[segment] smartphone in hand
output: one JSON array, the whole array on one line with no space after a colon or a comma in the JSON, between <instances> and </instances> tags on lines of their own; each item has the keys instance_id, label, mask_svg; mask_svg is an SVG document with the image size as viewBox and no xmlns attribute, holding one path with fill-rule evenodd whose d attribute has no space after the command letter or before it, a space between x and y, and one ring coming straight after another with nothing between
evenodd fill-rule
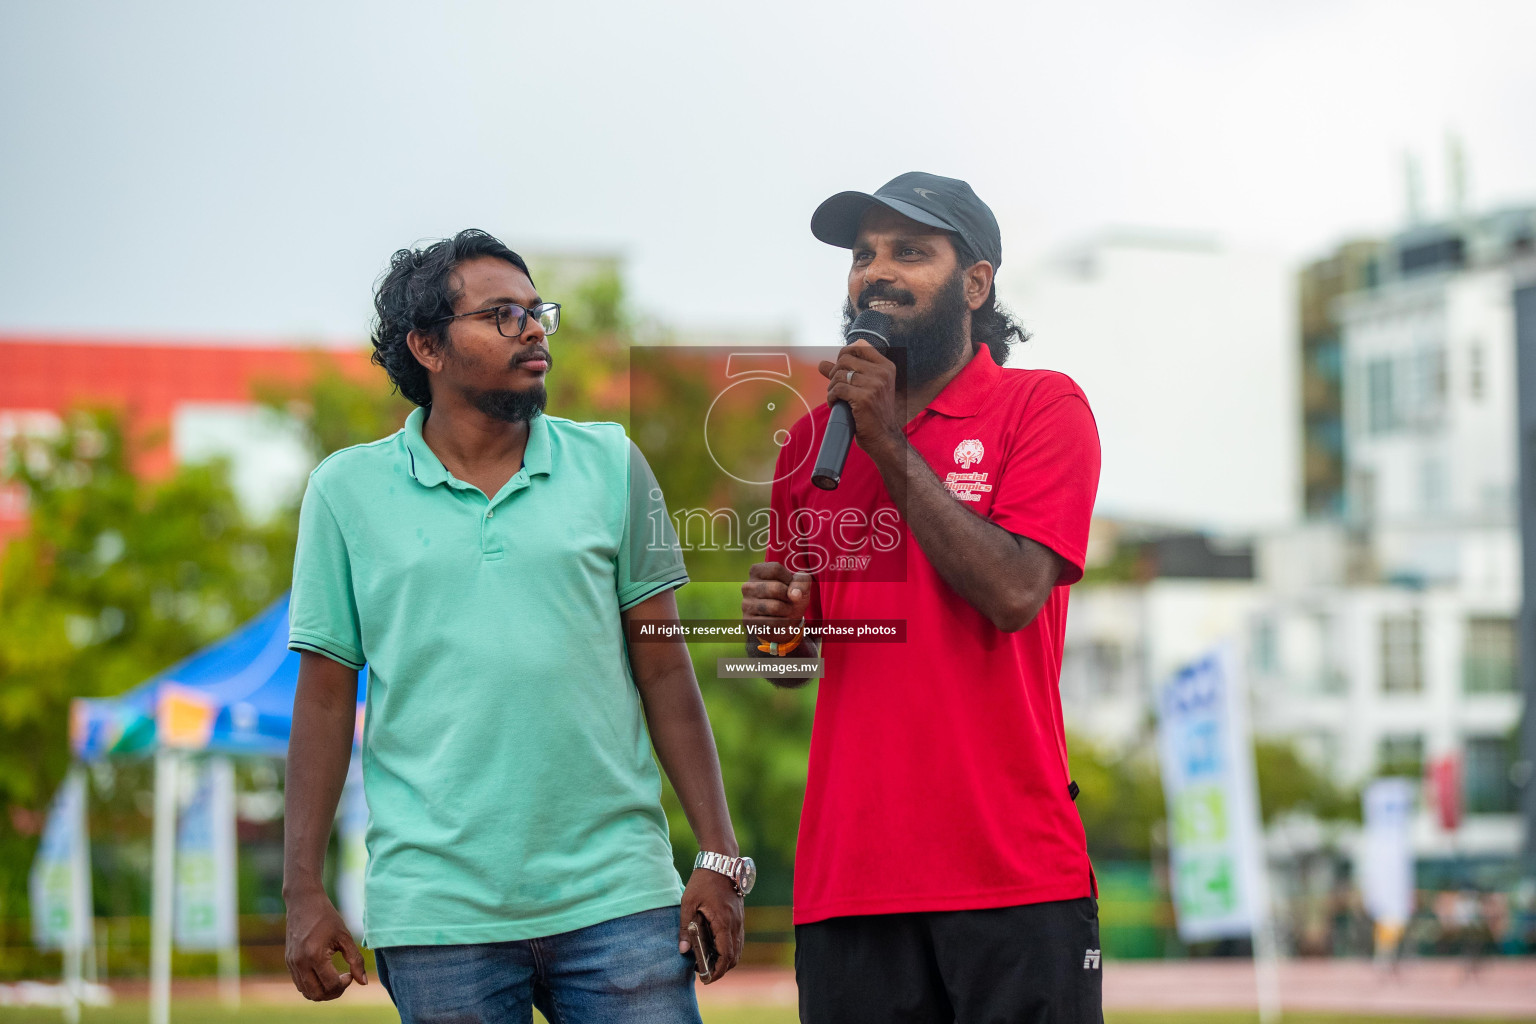
<instances>
[{"instance_id":1,"label":"smartphone in hand","mask_svg":"<svg viewBox=\"0 0 1536 1024\"><path fill-rule=\"evenodd\" d=\"M695 958L695 966L701 981L707 984L714 980L714 970L718 960L718 954L709 922L702 914L698 914L687 926L690 946Z\"/></svg>"}]
</instances>

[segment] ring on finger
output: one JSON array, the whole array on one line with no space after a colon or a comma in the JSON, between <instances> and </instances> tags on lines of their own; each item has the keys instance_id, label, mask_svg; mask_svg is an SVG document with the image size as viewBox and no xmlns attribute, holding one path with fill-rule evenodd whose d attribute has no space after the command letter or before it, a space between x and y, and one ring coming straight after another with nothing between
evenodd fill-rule
<instances>
[{"instance_id":1,"label":"ring on finger","mask_svg":"<svg viewBox=\"0 0 1536 1024\"><path fill-rule=\"evenodd\" d=\"M846 382L851 384L855 373L855 371L851 369L846 371Z\"/></svg>"}]
</instances>

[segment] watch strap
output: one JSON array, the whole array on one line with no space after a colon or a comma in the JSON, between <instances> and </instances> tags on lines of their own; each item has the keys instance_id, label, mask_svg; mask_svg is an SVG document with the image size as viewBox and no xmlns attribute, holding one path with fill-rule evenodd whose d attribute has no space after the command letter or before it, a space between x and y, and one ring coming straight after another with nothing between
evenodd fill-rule
<instances>
[{"instance_id":1,"label":"watch strap","mask_svg":"<svg viewBox=\"0 0 1536 1024\"><path fill-rule=\"evenodd\" d=\"M694 863L695 869L702 868L721 874L729 878L738 896L745 896L746 892L741 885L745 866L745 859L741 857L733 857L715 852L701 851L697 856Z\"/></svg>"}]
</instances>

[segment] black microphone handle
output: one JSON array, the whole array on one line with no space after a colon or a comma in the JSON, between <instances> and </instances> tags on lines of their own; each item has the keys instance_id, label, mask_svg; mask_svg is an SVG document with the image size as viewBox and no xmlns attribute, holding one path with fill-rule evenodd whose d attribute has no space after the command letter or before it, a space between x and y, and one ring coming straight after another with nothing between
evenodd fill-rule
<instances>
[{"instance_id":1,"label":"black microphone handle","mask_svg":"<svg viewBox=\"0 0 1536 1024\"><path fill-rule=\"evenodd\" d=\"M854 421L851 409L846 401L840 400L833 404L812 475L812 482L821 489L832 490L838 487L848 454L855 437ZM880 311L866 309L857 316L845 335L845 342L851 343L861 339L869 343L882 355L888 355L890 347L888 339L892 324L891 316Z\"/></svg>"},{"instance_id":2,"label":"black microphone handle","mask_svg":"<svg viewBox=\"0 0 1536 1024\"><path fill-rule=\"evenodd\" d=\"M821 489L830 490L837 488L854 438L854 424L851 408L846 401L839 400L834 403L825 428L823 439L812 474L812 482Z\"/></svg>"}]
</instances>

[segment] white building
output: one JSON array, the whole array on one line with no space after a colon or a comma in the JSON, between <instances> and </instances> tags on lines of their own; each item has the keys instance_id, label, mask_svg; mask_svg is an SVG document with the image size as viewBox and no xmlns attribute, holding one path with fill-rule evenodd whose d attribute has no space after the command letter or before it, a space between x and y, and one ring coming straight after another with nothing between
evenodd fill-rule
<instances>
[{"instance_id":1,"label":"white building","mask_svg":"<svg viewBox=\"0 0 1536 1024\"><path fill-rule=\"evenodd\" d=\"M1253 721L1258 734L1289 738L1316 767L1347 786L1389 773L1422 776L1427 765L1447 756L1460 758L1465 819L1454 833L1442 828L1428 799L1415 826L1420 858L1510 860L1521 845L1515 751L1522 704L1516 670L1516 622L1520 605L1514 289L1521 279L1518 268L1536 240L1536 209L1504 212L1475 222L1411 229L1386 244L1374 285L1341 301L1348 520L1273 531L1260 538L1252 581L1158 578L1147 584L1074 589L1062 675L1063 707L1070 728L1108 746L1122 746L1146 734L1151 724L1153 688L1180 665L1220 640L1236 643L1253 690Z\"/></svg>"},{"instance_id":2,"label":"white building","mask_svg":"<svg viewBox=\"0 0 1536 1024\"><path fill-rule=\"evenodd\" d=\"M1406 232L1388 250L1389 264L1378 287L1344 297L1339 308L1343 347L1345 440L1349 522L1366 532L1378 578L1416 585L1445 585L1487 595L1513 595L1518 585L1516 384L1513 257L1536 238L1536 209L1510 211L1467 225L1443 225Z\"/></svg>"},{"instance_id":3,"label":"white building","mask_svg":"<svg viewBox=\"0 0 1536 1024\"><path fill-rule=\"evenodd\" d=\"M1513 780L1514 732L1519 716L1513 611L1504 600L1472 600L1458 591L1381 586L1330 587L1287 592L1260 581L1161 579L1145 584L1077 588L1072 596L1061 682L1063 711L1069 730L1109 749L1122 749L1151 735L1154 688L1181 666L1222 641L1234 644L1252 691L1252 719L1257 735L1291 740L1312 765L1343 786L1356 786L1383 773L1422 776L1428 763L1448 755L1461 757L1465 819L1455 835L1439 827L1432 804L1426 800L1417 825L1416 847L1422 857L1510 857L1518 850L1521 834Z\"/></svg>"}]
</instances>

